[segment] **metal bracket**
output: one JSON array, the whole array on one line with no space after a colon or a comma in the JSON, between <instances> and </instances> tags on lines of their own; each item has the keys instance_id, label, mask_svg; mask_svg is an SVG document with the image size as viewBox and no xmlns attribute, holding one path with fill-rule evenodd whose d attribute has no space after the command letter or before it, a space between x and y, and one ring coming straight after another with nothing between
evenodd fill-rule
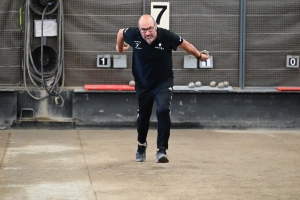
<instances>
[{"instance_id":1,"label":"metal bracket","mask_svg":"<svg viewBox=\"0 0 300 200\"><path fill-rule=\"evenodd\" d=\"M21 108L20 119L21 122L23 118L23 113L24 111L25 113L24 114L27 113L31 112L32 115L28 115L33 117L24 117L24 118L28 118L34 120L36 120L36 118L34 110L31 108L24 108L22 110Z\"/></svg>"}]
</instances>

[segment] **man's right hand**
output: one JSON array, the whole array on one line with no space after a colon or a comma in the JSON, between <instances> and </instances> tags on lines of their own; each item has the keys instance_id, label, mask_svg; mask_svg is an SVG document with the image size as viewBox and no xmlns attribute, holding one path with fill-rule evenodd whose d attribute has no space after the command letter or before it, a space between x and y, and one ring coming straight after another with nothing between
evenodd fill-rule
<instances>
[{"instance_id":1,"label":"man's right hand","mask_svg":"<svg viewBox=\"0 0 300 200\"><path fill-rule=\"evenodd\" d=\"M200 61L202 62L207 60L210 56L207 54L201 53L201 57Z\"/></svg>"},{"instance_id":2,"label":"man's right hand","mask_svg":"<svg viewBox=\"0 0 300 200\"><path fill-rule=\"evenodd\" d=\"M129 49L130 48L130 44L129 46L128 44L124 42L123 47L123 51L125 51Z\"/></svg>"},{"instance_id":3,"label":"man's right hand","mask_svg":"<svg viewBox=\"0 0 300 200\"><path fill-rule=\"evenodd\" d=\"M209 52L206 50L202 50L204 51L200 51L201 57L200 61L202 62L207 60L209 57Z\"/></svg>"}]
</instances>

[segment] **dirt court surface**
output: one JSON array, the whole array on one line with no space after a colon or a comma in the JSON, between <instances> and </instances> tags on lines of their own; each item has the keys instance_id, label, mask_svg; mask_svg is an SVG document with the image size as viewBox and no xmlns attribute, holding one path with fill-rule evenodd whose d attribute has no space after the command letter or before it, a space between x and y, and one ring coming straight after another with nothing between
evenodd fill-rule
<instances>
[{"instance_id":1,"label":"dirt court surface","mask_svg":"<svg viewBox=\"0 0 300 200\"><path fill-rule=\"evenodd\" d=\"M148 137L147 161L142 163L135 162L135 155L137 144L136 139L137 135L135 129L113 130L33 130L0 130L0 200L7 200L68 200L150 200L233 199L252 200L300 199L300 131L244 130L215 130L179 129L171 130L171 134L168 153L170 163L163 164L155 162L156 143L156 130L150 130Z\"/></svg>"}]
</instances>

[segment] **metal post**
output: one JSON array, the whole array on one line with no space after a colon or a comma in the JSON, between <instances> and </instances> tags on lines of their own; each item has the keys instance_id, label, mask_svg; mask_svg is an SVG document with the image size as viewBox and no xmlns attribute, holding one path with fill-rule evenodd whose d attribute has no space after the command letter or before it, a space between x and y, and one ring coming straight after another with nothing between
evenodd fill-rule
<instances>
[{"instance_id":1,"label":"metal post","mask_svg":"<svg viewBox=\"0 0 300 200\"><path fill-rule=\"evenodd\" d=\"M245 48L246 32L246 0L241 0L240 5L240 41L239 60L239 86L242 90L245 86L245 54L246 46Z\"/></svg>"},{"instance_id":2,"label":"metal post","mask_svg":"<svg viewBox=\"0 0 300 200\"><path fill-rule=\"evenodd\" d=\"M143 14L146 14L146 0L143 0Z\"/></svg>"}]
</instances>

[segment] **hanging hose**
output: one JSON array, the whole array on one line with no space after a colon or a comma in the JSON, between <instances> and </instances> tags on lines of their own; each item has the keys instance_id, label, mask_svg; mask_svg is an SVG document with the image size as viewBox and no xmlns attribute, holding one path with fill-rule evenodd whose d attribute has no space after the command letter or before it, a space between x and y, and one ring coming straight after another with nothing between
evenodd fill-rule
<instances>
[{"instance_id":1,"label":"hanging hose","mask_svg":"<svg viewBox=\"0 0 300 200\"><path fill-rule=\"evenodd\" d=\"M24 25L25 31L24 53L22 66L23 70L23 75L24 83L27 93L33 98L37 100L42 100L49 96L55 97L55 101L58 106L61 107L64 105L64 101L61 95L64 85L65 74L64 69L64 36L63 38L64 30L63 5L62 0L59 0L58 13L58 26L57 45L58 49L57 68L51 72L45 73L44 70L44 44L43 27L44 17L47 9L53 2L48 3L44 10L42 14L41 27L41 55L40 59L41 65L41 73L36 67L33 59L31 46L32 40L32 28L33 30L32 21L33 21L32 12L30 6L30 0L27 0L25 6L25 21ZM27 74L34 86L42 90L46 90L47 95L43 97L37 97L32 94L29 90L27 84ZM61 83L60 90L58 84L61 79ZM59 100L62 102L58 105Z\"/></svg>"}]
</instances>

